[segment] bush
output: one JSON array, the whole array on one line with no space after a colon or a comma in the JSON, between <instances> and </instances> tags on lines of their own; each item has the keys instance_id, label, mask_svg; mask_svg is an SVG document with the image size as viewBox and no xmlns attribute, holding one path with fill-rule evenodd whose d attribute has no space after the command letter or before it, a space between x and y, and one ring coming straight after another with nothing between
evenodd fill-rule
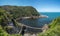
<instances>
[{"instance_id":1,"label":"bush","mask_svg":"<svg viewBox=\"0 0 60 36\"><path fill-rule=\"evenodd\" d=\"M49 25L50 27L46 32L42 33L41 33L37 36L60 36L60 17L59 17L55 19L54 19L52 23Z\"/></svg>"}]
</instances>

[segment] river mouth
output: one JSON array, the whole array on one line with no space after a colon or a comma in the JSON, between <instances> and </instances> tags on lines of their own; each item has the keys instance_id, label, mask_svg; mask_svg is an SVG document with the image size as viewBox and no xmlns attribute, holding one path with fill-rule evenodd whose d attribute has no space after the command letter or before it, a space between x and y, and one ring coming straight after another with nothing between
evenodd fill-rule
<instances>
[{"instance_id":1,"label":"river mouth","mask_svg":"<svg viewBox=\"0 0 60 36\"><path fill-rule=\"evenodd\" d=\"M28 26L39 28L41 28L46 24L48 24L52 22L52 20L48 18L40 18L36 19L27 19L19 20L19 22ZM26 32L31 33L39 33L43 31L39 29L28 28L27 26Z\"/></svg>"},{"instance_id":2,"label":"river mouth","mask_svg":"<svg viewBox=\"0 0 60 36\"><path fill-rule=\"evenodd\" d=\"M47 15L48 16L48 18L38 18L38 19L22 19L22 20L18 20L18 22L32 27L38 27L38 28L42 28L45 24L48 24L52 22L52 20L53 20L59 16L60 16L60 13L51 13L49 12L49 13L39 13L43 15ZM28 33L39 33L43 31L38 29L32 29L32 28L28 28L26 29L26 32L28 32ZM17 31L14 31L18 33L20 30L21 27L17 28L17 29L15 28ZM17 32L17 31L19 31Z\"/></svg>"},{"instance_id":3,"label":"river mouth","mask_svg":"<svg viewBox=\"0 0 60 36\"><path fill-rule=\"evenodd\" d=\"M43 25L48 24L53 21L47 18L39 18L37 19L29 19L19 20L20 23L33 27L43 27Z\"/></svg>"}]
</instances>

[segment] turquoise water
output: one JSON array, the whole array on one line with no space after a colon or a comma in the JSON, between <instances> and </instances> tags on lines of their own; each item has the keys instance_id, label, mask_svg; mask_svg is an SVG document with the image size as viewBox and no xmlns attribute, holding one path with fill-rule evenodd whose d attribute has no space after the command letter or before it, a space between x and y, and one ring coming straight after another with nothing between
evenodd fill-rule
<instances>
[{"instance_id":1,"label":"turquoise water","mask_svg":"<svg viewBox=\"0 0 60 36\"><path fill-rule=\"evenodd\" d=\"M27 25L34 27L41 27L45 24L49 24L52 20L60 16L60 12L40 12L41 15L47 15L49 17L47 18L43 18L33 19L21 20L20 22Z\"/></svg>"},{"instance_id":2,"label":"turquoise water","mask_svg":"<svg viewBox=\"0 0 60 36\"><path fill-rule=\"evenodd\" d=\"M52 20L60 16L60 12L40 12L40 14L45 15L46 15L50 18L47 19L52 19Z\"/></svg>"}]
</instances>

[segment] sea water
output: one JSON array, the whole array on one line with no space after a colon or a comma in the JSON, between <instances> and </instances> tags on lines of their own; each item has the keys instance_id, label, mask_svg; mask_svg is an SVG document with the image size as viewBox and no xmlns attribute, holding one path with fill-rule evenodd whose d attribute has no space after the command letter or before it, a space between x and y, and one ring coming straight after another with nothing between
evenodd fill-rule
<instances>
[{"instance_id":1,"label":"sea water","mask_svg":"<svg viewBox=\"0 0 60 36\"><path fill-rule=\"evenodd\" d=\"M60 12L40 12L39 11L40 15L45 15L49 17L47 18L42 18L34 19L30 19L20 20L20 23L22 23L29 26L39 28L43 27L45 24L48 24L52 22L52 20L53 20L58 17L60 17ZM32 33L42 32L42 30L29 28L28 27L27 32L34 32Z\"/></svg>"},{"instance_id":2,"label":"sea water","mask_svg":"<svg viewBox=\"0 0 60 36\"><path fill-rule=\"evenodd\" d=\"M49 16L49 19L53 19L52 20L60 16L60 12L41 12L40 14Z\"/></svg>"},{"instance_id":3,"label":"sea water","mask_svg":"<svg viewBox=\"0 0 60 36\"><path fill-rule=\"evenodd\" d=\"M45 24L48 24L52 22L52 20L53 20L58 17L60 17L60 12L40 12L39 11L40 15L44 15L48 16L48 18L44 18L32 19L21 20L20 22L26 25L34 27L41 27Z\"/></svg>"}]
</instances>

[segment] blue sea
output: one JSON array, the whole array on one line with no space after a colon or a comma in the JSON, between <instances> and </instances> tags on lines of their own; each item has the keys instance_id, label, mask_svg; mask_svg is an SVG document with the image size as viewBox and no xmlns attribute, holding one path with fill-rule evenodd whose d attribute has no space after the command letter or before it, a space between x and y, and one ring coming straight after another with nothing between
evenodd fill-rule
<instances>
[{"instance_id":1,"label":"blue sea","mask_svg":"<svg viewBox=\"0 0 60 36\"><path fill-rule=\"evenodd\" d=\"M52 20L53 20L58 17L60 16L60 12L40 12L41 15L45 15L49 17L47 18L43 18L33 19L29 19L20 21L20 22L29 26L36 27L41 27L45 24L48 24L52 22Z\"/></svg>"},{"instance_id":2,"label":"blue sea","mask_svg":"<svg viewBox=\"0 0 60 36\"><path fill-rule=\"evenodd\" d=\"M48 17L48 19L52 19L52 20L60 16L60 12L40 12L41 15L47 15Z\"/></svg>"}]
</instances>

